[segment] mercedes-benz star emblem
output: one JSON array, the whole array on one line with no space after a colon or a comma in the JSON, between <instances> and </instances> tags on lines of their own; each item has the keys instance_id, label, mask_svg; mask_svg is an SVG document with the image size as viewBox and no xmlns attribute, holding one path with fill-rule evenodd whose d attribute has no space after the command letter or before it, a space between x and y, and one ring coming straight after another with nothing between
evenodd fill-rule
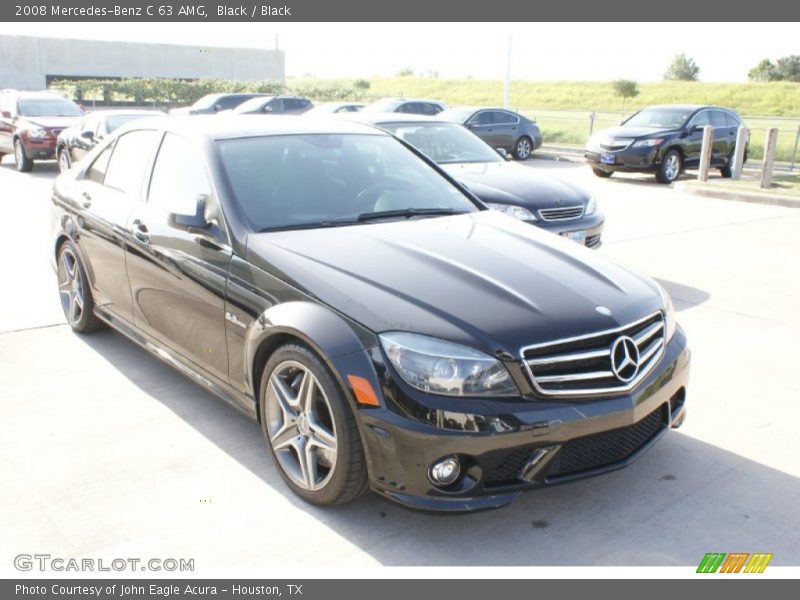
<instances>
[{"instance_id":1,"label":"mercedes-benz star emblem","mask_svg":"<svg viewBox=\"0 0 800 600\"><path fill-rule=\"evenodd\" d=\"M625 383L632 381L638 373L639 369L640 354L637 345L631 337L627 336L621 336L612 343L610 355L612 370L618 379Z\"/></svg>"},{"instance_id":2,"label":"mercedes-benz star emblem","mask_svg":"<svg viewBox=\"0 0 800 600\"><path fill-rule=\"evenodd\" d=\"M601 306L596 306L595 310L600 314L607 316L611 316L612 314L611 310L608 307L600 305Z\"/></svg>"}]
</instances>

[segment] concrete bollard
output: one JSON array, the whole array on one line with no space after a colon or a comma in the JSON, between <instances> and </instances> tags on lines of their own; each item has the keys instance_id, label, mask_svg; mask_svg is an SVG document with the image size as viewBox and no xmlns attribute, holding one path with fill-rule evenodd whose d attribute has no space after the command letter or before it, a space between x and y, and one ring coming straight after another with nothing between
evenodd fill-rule
<instances>
[{"instance_id":1,"label":"concrete bollard","mask_svg":"<svg viewBox=\"0 0 800 600\"><path fill-rule=\"evenodd\" d=\"M749 138L749 129L743 126L740 126L737 131L737 135L735 149L733 159L733 164L731 170L731 178L734 180L740 180L747 143Z\"/></svg>"},{"instance_id":2,"label":"concrete bollard","mask_svg":"<svg viewBox=\"0 0 800 600\"><path fill-rule=\"evenodd\" d=\"M771 185L774 165L774 157L776 149L778 132L778 128L769 128L767 131L766 140L762 165L760 187L763 189L769 189Z\"/></svg>"},{"instance_id":3,"label":"concrete bollard","mask_svg":"<svg viewBox=\"0 0 800 600\"><path fill-rule=\"evenodd\" d=\"M713 144L714 134L714 127L710 125L706 125L703 129L703 135L699 169L698 180L704 182L708 181L708 175Z\"/></svg>"}]
</instances>

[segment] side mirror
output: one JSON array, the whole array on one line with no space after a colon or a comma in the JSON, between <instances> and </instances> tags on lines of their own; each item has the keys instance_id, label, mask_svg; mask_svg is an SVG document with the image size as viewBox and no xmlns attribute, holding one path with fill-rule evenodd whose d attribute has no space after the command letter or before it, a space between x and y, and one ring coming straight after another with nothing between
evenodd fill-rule
<instances>
[{"instance_id":1,"label":"side mirror","mask_svg":"<svg viewBox=\"0 0 800 600\"><path fill-rule=\"evenodd\" d=\"M95 136L94 137L94 132L90 130L85 130L80 133L80 137L89 140L93 140Z\"/></svg>"},{"instance_id":2,"label":"side mirror","mask_svg":"<svg viewBox=\"0 0 800 600\"><path fill-rule=\"evenodd\" d=\"M505 160L510 160L510 157L507 151L503 148L497 147L499 148L495 148L496 152Z\"/></svg>"},{"instance_id":3,"label":"side mirror","mask_svg":"<svg viewBox=\"0 0 800 600\"><path fill-rule=\"evenodd\" d=\"M195 199L194 208L188 207L173 207L174 212L170 212L168 216L168 221L169 225L175 228L188 230L195 229L206 229L211 225L205 216L208 196L200 194Z\"/></svg>"},{"instance_id":4,"label":"side mirror","mask_svg":"<svg viewBox=\"0 0 800 600\"><path fill-rule=\"evenodd\" d=\"M4 109L0 115L2 118L6 118L8 119L12 118L10 111L5 111Z\"/></svg>"},{"instance_id":5,"label":"side mirror","mask_svg":"<svg viewBox=\"0 0 800 600\"><path fill-rule=\"evenodd\" d=\"M265 113L272 113L274 110L272 106L266 106L261 110Z\"/></svg>"}]
</instances>

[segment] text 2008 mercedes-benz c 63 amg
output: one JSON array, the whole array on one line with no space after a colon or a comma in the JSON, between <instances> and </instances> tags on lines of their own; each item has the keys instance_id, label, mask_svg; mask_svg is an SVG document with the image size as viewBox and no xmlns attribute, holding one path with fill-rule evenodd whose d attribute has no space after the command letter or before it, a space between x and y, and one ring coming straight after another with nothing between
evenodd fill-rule
<instances>
[{"instance_id":1,"label":"text 2008 mercedes-benz c 63 amg","mask_svg":"<svg viewBox=\"0 0 800 600\"><path fill-rule=\"evenodd\" d=\"M243 116L152 119L130 124L57 179L52 194L52 250L62 304L69 324L81 334L108 324L257 420L286 485L309 502L326 506L353 500L370 489L404 506L431 511L467 511L504 506L525 490L594 475L629 464L669 429L683 422L690 354L666 292L656 283L571 242L491 210L424 156L385 132L357 123Z\"/></svg>"}]
</instances>

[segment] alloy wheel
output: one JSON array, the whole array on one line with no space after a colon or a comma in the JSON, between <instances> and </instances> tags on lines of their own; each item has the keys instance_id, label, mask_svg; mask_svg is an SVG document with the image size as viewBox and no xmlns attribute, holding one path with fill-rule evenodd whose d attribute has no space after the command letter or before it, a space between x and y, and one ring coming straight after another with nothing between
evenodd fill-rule
<instances>
[{"instance_id":1,"label":"alloy wheel","mask_svg":"<svg viewBox=\"0 0 800 600\"><path fill-rule=\"evenodd\" d=\"M529 141L525 138L521 138L517 143L516 156L517 154L518 159L523 160L527 159L530 155L531 151L531 145Z\"/></svg>"},{"instance_id":2,"label":"alloy wheel","mask_svg":"<svg viewBox=\"0 0 800 600\"><path fill-rule=\"evenodd\" d=\"M59 154L59 159L58 163L60 172L64 172L70 169L69 157L66 150L62 150Z\"/></svg>"},{"instance_id":3,"label":"alloy wheel","mask_svg":"<svg viewBox=\"0 0 800 600\"><path fill-rule=\"evenodd\" d=\"M22 149L21 142L17 141L14 146L15 161L17 165L21 164L23 160Z\"/></svg>"},{"instance_id":4,"label":"alloy wheel","mask_svg":"<svg viewBox=\"0 0 800 600\"><path fill-rule=\"evenodd\" d=\"M680 168L680 160L677 154L673 153L667 157L665 168L664 167L664 172L667 178L671 181L675 180L678 176Z\"/></svg>"},{"instance_id":5,"label":"alloy wheel","mask_svg":"<svg viewBox=\"0 0 800 600\"><path fill-rule=\"evenodd\" d=\"M336 429L329 400L314 374L305 366L295 361L285 361L276 366L270 375L265 400L268 435L277 460L284 473L299 487L311 491L323 488L332 477L336 465L337 449Z\"/></svg>"},{"instance_id":6,"label":"alloy wheel","mask_svg":"<svg viewBox=\"0 0 800 600\"><path fill-rule=\"evenodd\" d=\"M69 248L63 250L59 258L58 271L58 285L63 311L70 325L75 325L82 319L84 307L84 291L77 258Z\"/></svg>"}]
</instances>

